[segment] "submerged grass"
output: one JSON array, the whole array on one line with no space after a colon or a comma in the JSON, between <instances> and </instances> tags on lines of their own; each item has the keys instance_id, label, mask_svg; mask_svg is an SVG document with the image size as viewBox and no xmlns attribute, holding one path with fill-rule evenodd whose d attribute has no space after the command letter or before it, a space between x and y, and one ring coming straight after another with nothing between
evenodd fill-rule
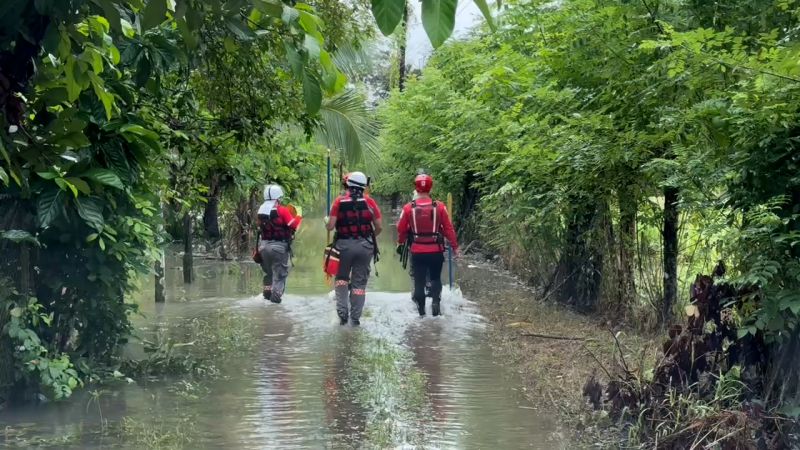
<instances>
[{"instance_id":1,"label":"submerged grass","mask_svg":"<svg viewBox=\"0 0 800 450\"><path fill-rule=\"evenodd\" d=\"M366 447L373 448L382 448L393 447L399 444L421 444L423 437L419 425L429 407L426 395L426 375L413 366L412 356L407 350L384 339L374 337L359 332L355 337L356 341L355 351L347 363L353 378L348 387L349 394L369 413L365 431Z\"/></svg>"},{"instance_id":2,"label":"submerged grass","mask_svg":"<svg viewBox=\"0 0 800 450\"><path fill-rule=\"evenodd\" d=\"M222 310L208 317L190 319L177 325L161 326L150 338L141 340L146 357L135 360L126 360L122 365L122 372L137 377L154 377L166 375L179 375L188 374L212 378L220 374L219 365L228 359L245 355L254 349L257 343L257 325L254 319L228 310Z\"/></svg>"},{"instance_id":3,"label":"submerged grass","mask_svg":"<svg viewBox=\"0 0 800 450\"><path fill-rule=\"evenodd\" d=\"M156 420L144 421L130 417L126 417L112 428L109 434L114 435L121 441L131 448L137 448L159 450L167 450L191 448L196 436L197 430L193 418L189 416L180 416L177 420L173 417L166 420Z\"/></svg>"}]
</instances>

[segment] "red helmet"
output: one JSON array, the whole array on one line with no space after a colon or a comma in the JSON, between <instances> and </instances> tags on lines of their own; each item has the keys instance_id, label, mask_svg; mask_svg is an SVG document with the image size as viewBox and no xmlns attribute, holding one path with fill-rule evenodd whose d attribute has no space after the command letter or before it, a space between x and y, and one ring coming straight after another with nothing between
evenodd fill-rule
<instances>
[{"instance_id":1,"label":"red helmet","mask_svg":"<svg viewBox=\"0 0 800 450\"><path fill-rule=\"evenodd\" d=\"M421 174L416 176L415 181L415 185L417 193L428 193L432 190L433 184L433 180L431 176L427 174Z\"/></svg>"}]
</instances>

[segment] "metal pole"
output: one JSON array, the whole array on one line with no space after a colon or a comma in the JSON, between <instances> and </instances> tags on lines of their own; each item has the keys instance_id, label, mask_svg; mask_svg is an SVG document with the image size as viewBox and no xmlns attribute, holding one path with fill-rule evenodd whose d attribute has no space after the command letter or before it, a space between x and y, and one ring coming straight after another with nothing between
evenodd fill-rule
<instances>
[{"instance_id":1,"label":"metal pole","mask_svg":"<svg viewBox=\"0 0 800 450\"><path fill-rule=\"evenodd\" d=\"M452 242L448 247L448 260L449 282L450 288L452 291L454 282L453 263L452 246ZM452 214L452 194L448 193L447 198L448 214Z\"/></svg>"},{"instance_id":2,"label":"metal pole","mask_svg":"<svg viewBox=\"0 0 800 450\"><path fill-rule=\"evenodd\" d=\"M332 181L331 177L332 165L331 161L330 150L328 150L327 163L327 209L326 214L329 213L331 206L331 187Z\"/></svg>"},{"instance_id":3,"label":"metal pole","mask_svg":"<svg viewBox=\"0 0 800 450\"><path fill-rule=\"evenodd\" d=\"M326 196L327 204L326 202L327 208L325 213L326 217L330 213L331 207L332 198L331 200L332 188L332 165L331 160L330 149L328 149L327 164L327 198ZM327 232L327 244L330 244L331 240L331 233L329 229Z\"/></svg>"}]
</instances>

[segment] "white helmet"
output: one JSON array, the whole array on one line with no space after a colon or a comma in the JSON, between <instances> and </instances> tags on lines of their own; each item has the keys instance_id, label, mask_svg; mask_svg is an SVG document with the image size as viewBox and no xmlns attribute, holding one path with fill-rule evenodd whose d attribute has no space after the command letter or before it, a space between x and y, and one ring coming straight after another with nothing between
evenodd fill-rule
<instances>
[{"instance_id":1,"label":"white helmet","mask_svg":"<svg viewBox=\"0 0 800 450\"><path fill-rule=\"evenodd\" d=\"M269 185L265 186L264 193L264 200L267 201L273 200L277 200L284 196L283 188L279 185L275 184L273 185Z\"/></svg>"},{"instance_id":2,"label":"white helmet","mask_svg":"<svg viewBox=\"0 0 800 450\"><path fill-rule=\"evenodd\" d=\"M361 172L356 171L349 174L347 179L347 183L348 187L364 189L369 185L369 180L365 174Z\"/></svg>"}]
</instances>

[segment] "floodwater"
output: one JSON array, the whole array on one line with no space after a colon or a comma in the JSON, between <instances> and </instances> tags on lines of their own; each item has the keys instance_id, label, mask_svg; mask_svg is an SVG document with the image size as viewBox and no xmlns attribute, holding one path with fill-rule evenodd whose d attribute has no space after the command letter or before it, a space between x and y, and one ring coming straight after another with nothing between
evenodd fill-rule
<instances>
[{"instance_id":1,"label":"floodwater","mask_svg":"<svg viewBox=\"0 0 800 450\"><path fill-rule=\"evenodd\" d=\"M409 295L410 278L394 256L393 229L389 226L381 238L384 254L377 267L380 276L371 279L361 328L339 327L330 292L321 272L321 252L325 236L320 219L307 219L296 241L294 264L283 303L277 306L260 299L261 268L250 262L195 261L196 283L184 287L178 255L168 258L166 304L153 304L151 277L142 280L142 290L135 299L144 315L135 319L141 338L150 339L163 332L180 341L191 341L194 320L225 314L248 325L245 331L254 344L249 351L218 356L218 373L210 377L184 375L88 386L65 402L11 407L0 413L0 446L44 448L225 448L237 449L298 448L524 448L543 449L566 448L552 413L528 402L517 388L522 385L516 375L496 361L486 341L486 325L474 301L463 298L457 288L443 293L443 317L419 319ZM131 355L142 356L142 343L136 339L126 350ZM446 265L442 279L448 279Z\"/></svg>"}]
</instances>

